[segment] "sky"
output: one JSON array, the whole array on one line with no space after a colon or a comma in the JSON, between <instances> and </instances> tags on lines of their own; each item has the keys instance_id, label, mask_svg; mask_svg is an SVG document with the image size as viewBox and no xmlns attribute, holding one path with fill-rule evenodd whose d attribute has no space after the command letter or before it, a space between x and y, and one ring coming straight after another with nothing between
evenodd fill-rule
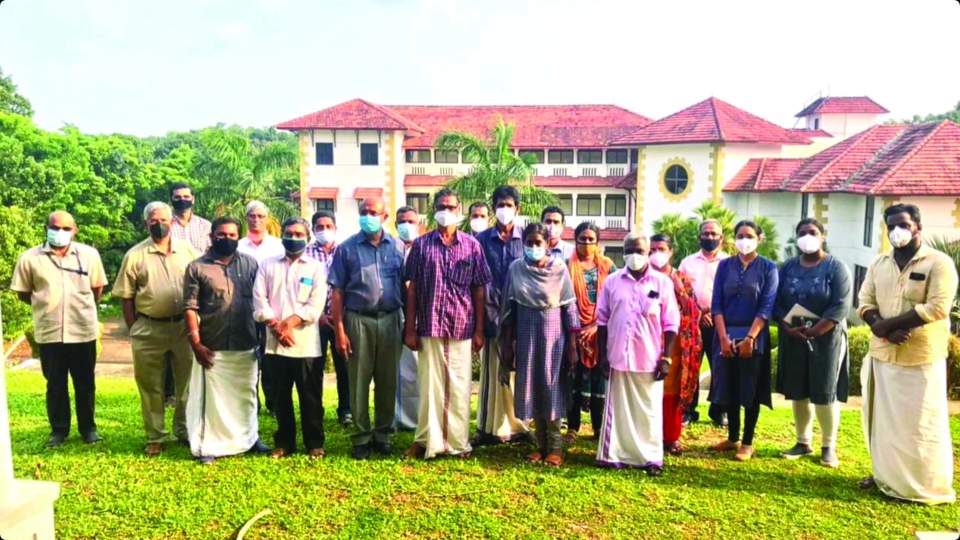
<instances>
[{"instance_id":1,"label":"sky","mask_svg":"<svg viewBox=\"0 0 960 540\"><path fill-rule=\"evenodd\" d=\"M70 123L85 132L156 135L222 123L264 127L358 97L382 104L543 104L612 103L656 119L713 96L785 126L794 126L794 114L819 95L869 95L899 118L951 110L960 99L960 70L956 69L960 40L960 0L887 1L883 0L729 1L407 0L0 0L0 68L33 104L37 124L52 131Z\"/></svg>"}]
</instances>

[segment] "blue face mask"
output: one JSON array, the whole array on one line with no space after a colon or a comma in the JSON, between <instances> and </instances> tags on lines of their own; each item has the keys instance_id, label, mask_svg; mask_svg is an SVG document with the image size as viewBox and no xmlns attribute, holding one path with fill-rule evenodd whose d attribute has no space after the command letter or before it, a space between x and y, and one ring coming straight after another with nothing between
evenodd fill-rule
<instances>
[{"instance_id":1,"label":"blue face mask","mask_svg":"<svg viewBox=\"0 0 960 540\"><path fill-rule=\"evenodd\" d=\"M417 238L418 234L418 225L413 223L399 223L397 227L399 238L405 242L411 242Z\"/></svg>"},{"instance_id":2,"label":"blue face mask","mask_svg":"<svg viewBox=\"0 0 960 540\"><path fill-rule=\"evenodd\" d=\"M380 231L382 227L380 216L361 215L359 219L360 228L366 233L370 234L374 234Z\"/></svg>"},{"instance_id":3,"label":"blue face mask","mask_svg":"<svg viewBox=\"0 0 960 540\"><path fill-rule=\"evenodd\" d=\"M532 262L538 262L543 259L546 255L546 248L543 246L538 246L534 247L528 246L524 246L524 256L527 261Z\"/></svg>"}]
</instances>

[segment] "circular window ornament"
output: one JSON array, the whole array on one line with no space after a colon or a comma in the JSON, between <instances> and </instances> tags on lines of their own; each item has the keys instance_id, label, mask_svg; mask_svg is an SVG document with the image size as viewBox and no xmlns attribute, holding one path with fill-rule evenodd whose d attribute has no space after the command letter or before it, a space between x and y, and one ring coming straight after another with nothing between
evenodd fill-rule
<instances>
[{"instance_id":1,"label":"circular window ornament","mask_svg":"<svg viewBox=\"0 0 960 540\"><path fill-rule=\"evenodd\" d=\"M680 158L676 158L665 163L661 171L660 186L660 191L665 198L670 201L682 201L690 192L693 181L692 174L692 169L688 162Z\"/></svg>"}]
</instances>

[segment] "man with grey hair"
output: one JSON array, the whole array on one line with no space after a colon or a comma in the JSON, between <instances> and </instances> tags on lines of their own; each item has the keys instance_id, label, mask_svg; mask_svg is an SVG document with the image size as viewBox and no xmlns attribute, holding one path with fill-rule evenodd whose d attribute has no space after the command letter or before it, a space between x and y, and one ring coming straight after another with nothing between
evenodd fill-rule
<instances>
[{"instance_id":1,"label":"man with grey hair","mask_svg":"<svg viewBox=\"0 0 960 540\"><path fill-rule=\"evenodd\" d=\"M696 302L702 314L699 322L703 347L708 363L712 361L713 349L714 328L711 309L714 281L720 261L728 257L723 251L724 234L721 223L713 218L702 221L699 227L699 238L700 250L684 258L677 269L690 277ZM684 425L699 421L697 409L699 398L699 385L684 415ZM722 406L710 404L709 413L710 420L719 428L727 424L726 414Z\"/></svg>"},{"instance_id":2,"label":"man with grey hair","mask_svg":"<svg viewBox=\"0 0 960 540\"><path fill-rule=\"evenodd\" d=\"M95 401L94 369L96 360L96 340L98 332L97 303L107 282L99 254L95 248L73 241L77 228L74 218L66 211L55 211L48 216L45 243L28 250L21 255L14 270L10 286L20 299L32 307L35 339L39 348L42 371L47 382L46 397L47 415L52 430L47 447L61 446L69 433L71 416L67 374L73 379L78 429L83 440L88 443L100 442L94 419Z\"/></svg>"},{"instance_id":3,"label":"man with grey hair","mask_svg":"<svg viewBox=\"0 0 960 540\"><path fill-rule=\"evenodd\" d=\"M165 426L164 399L164 360L169 357L173 373L175 402L173 432L181 444L187 444L186 409L187 393L193 357L184 322L184 277L187 265L200 255L188 242L171 237L172 210L166 203L154 201L145 206L143 214L149 237L133 247L124 255L112 293L121 300L124 319L130 331L135 377L139 392L147 442L145 453L149 456L156 456L161 452L168 435Z\"/></svg>"}]
</instances>

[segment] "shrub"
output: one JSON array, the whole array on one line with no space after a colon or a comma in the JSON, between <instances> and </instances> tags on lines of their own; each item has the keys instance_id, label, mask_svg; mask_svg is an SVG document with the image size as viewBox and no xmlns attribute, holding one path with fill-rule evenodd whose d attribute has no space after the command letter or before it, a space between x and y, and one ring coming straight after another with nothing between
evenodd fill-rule
<instances>
[{"instance_id":1,"label":"shrub","mask_svg":"<svg viewBox=\"0 0 960 540\"><path fill-rule=\"evenodd\" d=\"M947 360L948 384L948 394L949 398L955 400L960 399L960 337L951 334L949 342Z\"/></svg>"},{"instance_id":2,"label":"shrub","mask_svg":"<svg viewBox=\"0 0 960 540\"><path fill-rule=\"evenodd\" d=\"M850 395L861 395L862 391L860 381L860 372L864 359L869 351L869 345L872 334L869 327L865 325L858 325L850 328L848 332L849 350L848 362L849 366L849 376L850 382L849 391Z\"/></svg>"}]
</instances>

